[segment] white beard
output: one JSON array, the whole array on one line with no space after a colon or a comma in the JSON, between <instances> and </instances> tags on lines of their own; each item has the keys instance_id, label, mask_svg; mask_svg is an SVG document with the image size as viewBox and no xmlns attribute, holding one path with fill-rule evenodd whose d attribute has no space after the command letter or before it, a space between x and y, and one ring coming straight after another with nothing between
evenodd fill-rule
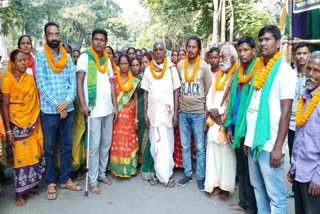
<instances>
[{"instance_id":1,"label":"white beard","mask_svg":"<svg viewBox=\"0 0 320 214\"><path fill-rule=\"evenodd\" d=\"M231 65L231 63L229 59L227 62L222 63L218 64L220 65L220 69L224 72L225 72L230 69Z\"/></svg>"}]
</instances>

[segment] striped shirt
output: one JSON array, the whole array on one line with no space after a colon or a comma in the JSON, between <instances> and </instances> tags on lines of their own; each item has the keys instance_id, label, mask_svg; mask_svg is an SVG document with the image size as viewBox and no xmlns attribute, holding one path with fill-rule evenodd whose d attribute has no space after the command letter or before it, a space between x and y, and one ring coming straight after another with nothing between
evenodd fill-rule
<instances>
[{"instance_id":1,"label":"striped shirt","mask_svg":"<svg viewBox=\"0 0 320 214\"><path fill-rule=\"evenodd\" d=\"M55 108L60 102L68 100L69 104L66 110L69 112L74 110L73 102L75 98L76 94L76 89L77 85L76 80L76 75L74 65L71 57L67 53L68 61L65 67L58 73L54 72L50 67L47 61L44 50L39 50L35 56L35 65L36 81L37 85L40 95L40 108L43 113L50 114L58 114ZM59 63L61 56L61 51L59 51L58 57L55 52L51 50L55 58Z\"/></svg>"}]
</instances>

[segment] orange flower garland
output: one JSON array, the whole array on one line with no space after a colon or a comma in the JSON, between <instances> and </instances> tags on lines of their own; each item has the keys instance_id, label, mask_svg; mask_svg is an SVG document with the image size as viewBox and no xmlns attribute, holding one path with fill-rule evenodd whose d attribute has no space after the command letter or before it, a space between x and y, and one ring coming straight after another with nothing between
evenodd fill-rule
<instances>
[{"instance_id":1,"label":"orange flower garland","mask_svg":"<svg viewBox=\"0 0 320 214\"><path fill-rule=\"evenodd\" d=\"M264 65L264 60L263 58L261 59L257 69L255 78L253 86L254 86L254 88L258 90L262 88L267 79L269 74L272 69L272 68L277 60L281 57L282 53L280 50L278 53L274 55L273 59L270 59L265 68L263 72L262 74L262 72Z\"/></svg>"},{"instance_id":2,"label":"orange flower garland","mask_svg":"<svg viewBox=\"0 0 320 214\"><path fill-rule=\"evenodd\" d=\"M105 58L104 66L102 70L102 68L97 54L94 50L92 46L90 46L90 50L92 53L95 60L95 62L99 71L102 73L105 73L107 71L108 57L107 51L104 48L103 53L103 55ZM109 77L109 73L108 71L108 75Z\"/></svg>"},{"instance_id":3,"label":"orange flower garland","mask_svg":"<svg viewBox=\"0 0 320 214\"><path fill-rule=\"evenodd\" d=\"M153 58L150 64L150 68L152 76L156 79L160 79L163 78L164 75L167 68L167 58L164 58L163 68L160 74L158 75L155 74L154 65L154 60Z\"/></svg>"},{"instance_id":4,"label":"orange flower garland","mask_svg":"<svg viewBox=\"0 0 320 214\"><path fill-rule=\"evenodd\" d=\"M112 66L115 74L116 72L117 74L118 70L116 63L112 62Z\"/></svg>"},{"instance_id":5,"label":"orange flower garland","mask_svg":"<svg viewBox=\"0 0 320 214\"><path fill-rule=\"evenodd\" d=\"M235 63L234 66L233 66L225 77L222 83L223 84L220 84L221 78L223 75L224 73L221 69L219 72L216 78L216 82L215 85L217 90L220 91L224 90L225 86L226 83L232 74L234 74L237 68L237 63Z\"/></svg>"},{"instance_id":6,"label":"orange flower garland","mask_svg":"<svg viewBox=\"0 0 320 214\"><path fill-rule=\"evenodd\" d=\"M302 115L302 112L305 101L303 98L303 96L301 96L298 102L297 108L296 111L296 125L299 127L304 125L308 119L314 109L318 103L320 99L320 88L319 88L312 98L310 102L307 105Z\"/></svg>"},{"instance_id":7,"label":"orange flower garland","mask_svg":"<svg viewBox=\"0 0 320 214\"><path fill-rule=\"evenodd\" d=\"M255 70L256 70L257 66L260 62L260 58L257 58L253 66L252 65L252 69L249 72L249 74L247 70L248 75L244 77L243 74L244 69L244 65L242 64L240 65L238 73L238 79L240 83L245 84L249 82L252 78Z\"/></svg>"},{"instance_id":8,"label":"orange flower garland","mask_svg":"<svg viewBox=\"0 0 320 214\"><path fill-rule=\"evenodd\" d=\"M120 86L122 90L122 91L127 92L128 92L132 89L133 85L133 79L132 75L130 71L128 71L128 86L125 86L122 80L120 75L120 71L118 69L117 72L117 78Z\"/></svg>"},{"instance_id":9,"label":"orange flower garland","mask_svg":"<svg viewBox=\"0 0 320 214\"><path fill-rule=\"evenodd\" d=\"M59 48L61 52L61 57L59 62L57 62L51 51L51 50L47 43L45 43L44 48L46 58L49 65L52 70L57 73L61 73L60 72L66 65L68 61L67 53L64 47L63 47L60 43Z\"/></svg>"},{"instance_id":10,"label":"orange flower garland","mask_svg":"<svg viewBox=\"0 0 320 214\"><path fill-rule=\"evenodd\" d=\"M185 79L187 82L191 82L194 81L195 76L198 69L200 59L200 55L198 55L196 59L196 60L193 70L191 77L188 76L188 62L189 60L187 55L184 62L184 75Z\"/></svg>"}]
</instances>

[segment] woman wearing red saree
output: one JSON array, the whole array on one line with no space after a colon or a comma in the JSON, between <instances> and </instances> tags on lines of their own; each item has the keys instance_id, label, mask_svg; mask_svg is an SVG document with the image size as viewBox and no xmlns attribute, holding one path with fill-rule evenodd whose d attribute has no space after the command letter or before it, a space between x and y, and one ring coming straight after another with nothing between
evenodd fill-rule
<instances>
[{"instance_id":1,"label":"woman wearing red saree","mask_svg":"<svg viewBox=\"0 0 320 214\"><path fill-rule=\"evenodd\" d=\"M112 175L119 177L130 177L138 172L137 168L138 162L139 140L136 134L139 126L138 113L138 100L137 87L139 83L139 80L133 77L130 71L131 63L129 56L125 54L119 57L119 64L120 70L117 70L117 74L114 78L115 89L117 100L118 116L113 125L113 134L112 143L110 151L110 168Z\"/></svg>"}]
</instances>

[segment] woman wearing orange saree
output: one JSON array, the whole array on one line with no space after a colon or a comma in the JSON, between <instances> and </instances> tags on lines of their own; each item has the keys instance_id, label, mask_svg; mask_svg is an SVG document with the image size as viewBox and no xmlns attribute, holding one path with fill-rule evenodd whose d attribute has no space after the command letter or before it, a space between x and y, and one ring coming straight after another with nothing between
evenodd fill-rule
<instances>
[{"instance_id":1,"label":"woman wearing orange saree","mask_svg":"<svg viewBox=\"0 0 320 214\"><path fill-rule=\"evenodd\" d=\"M137 168L138 162L139 139L136 134L139 125L138 114L138 97L136 89L139 83L139 80L133 77L130 71L131 62L127 54L119 56L119 62L120 70L117 70L117 74L114 78L115 89L117 100L118 116L113 125L113 134L112 143L110 151L110 168L112 175L119 177L130 177L138 172Z\"/></svg>"},{"instance_id":2,"label":"woman wearing orange saree","mask_svg":"<svg viewBox=\"0 0 320 214\"><path fill-rule=\"evenodd\" d=\"M16 206L25 206L26 202L23 196L36 197L37 193L31 191L39 185L43 174L45 170L44 156L42 156L43 148L43 139L40 121L40 108L39 95L34 78L30 75L26 73L27 65L27 59L25 54L21 50L17 49L12 51L8 64L8 71L3 81L1 89L3 101L2 106L5 131L8 143L13 147L14 165L14 176L16 191Z\"/></svg>"}]
</instances>

